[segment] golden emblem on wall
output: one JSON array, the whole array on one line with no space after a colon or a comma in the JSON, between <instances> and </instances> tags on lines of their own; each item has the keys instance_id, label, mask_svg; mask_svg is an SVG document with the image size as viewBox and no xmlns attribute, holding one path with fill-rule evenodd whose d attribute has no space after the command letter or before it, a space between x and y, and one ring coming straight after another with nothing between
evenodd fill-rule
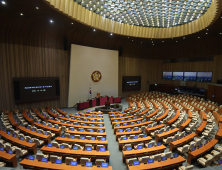
<instances>
[{"instance_id":1,"label":"golden emblem on wall","mask_svg":"<svg viewBox=\"0 0 222 170\"><path fill-rule=\"evenodd\" d=\"M91 77L92 81L97 82L99 82L100 81L102 76L100 72L98 71L94 71L91 75Z\"/></svg>"}]
</instances>

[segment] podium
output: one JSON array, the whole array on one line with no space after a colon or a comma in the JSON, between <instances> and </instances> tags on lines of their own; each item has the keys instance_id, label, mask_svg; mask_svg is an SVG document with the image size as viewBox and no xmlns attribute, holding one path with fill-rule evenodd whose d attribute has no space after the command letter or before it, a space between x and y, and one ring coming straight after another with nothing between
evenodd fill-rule
<instances>
[{"instance_id":1,"label":"podium","mask_svg":"<svg viewBox=\"0 0 222 170\"><path fill-rule=\"evenodd\" d=\"M96 105L98 106L105 105L105 103L107 100L107 96L103 97L100 97L96 98Z\"/></svg>"}]
</instances>

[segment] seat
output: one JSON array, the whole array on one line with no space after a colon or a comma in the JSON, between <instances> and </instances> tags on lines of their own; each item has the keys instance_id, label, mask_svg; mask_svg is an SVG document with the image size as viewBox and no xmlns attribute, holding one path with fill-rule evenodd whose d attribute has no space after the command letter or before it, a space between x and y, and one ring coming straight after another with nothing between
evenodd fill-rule
<instances>
[{"instance_id":1,"label":"seat","mask_svg":"<svg viewBox=\"0 0 222 170\"><path fill-rule=\"evenodd\" d=\"M127 165L132 166L134 161L137 161L137 158L129 158L131 159L126 159L126 163Z\"/></svg>"},{"instance_id":2,"label":"seat","mask_svg":"<svg viewBox=\"0 0 222 170\"><path fill-rule=\"evenodd\" d=\"M65 160L66 165L70 165L71 163L71 161L77 161L77 159L75 158L70 157L66 157Z\"/></svg>"},{"instance_id":3,"label":"seat","mask_svg":"<svg viewBox=\"0 0 222 170\"><path fill-rule=\"evenodd\" d=\"M172 152L170 150L169 152L161 153L162 158L164 156L166 156L167 157L167 159L172 157L171 156Z\"/></svg>"},{"instance_id":4,"label":"seat","mask_svg":"<svg viewBox=\"0 0 222 170\"><path fill-rule=\"evenodd\" d=\"M44 144L44 141L40 140L36 138L32 138L34 143L36 143L37 146L40 146Z\"/></svg>"},{"instance_id":5,"label":"seat","mask_svg":"<svg viewBox=\"0 0 222 170\"><path fill-rule=\"evenodd\" d=\"M212 160L213 159L205 159L201 157L202 158L197 159L197 160L201 165L205 166L205 167L210 165Z\"/></svg>"},{"instance_id":6,"label":"seat","mask_svg":"<svg viewBox=\"0 0 222 170\"><path fill-rule=\"evenodd\" d=\"M64 144L65 148L71 149L72 147L73 146L66 143L62 143L63 146Z\"/></svg>"},{"instance_id":7,"label":"seat","mask_svg":"<svg viewBox=\"0 0 222 170\"><path fill-rule=\"evenodd\" d=\"M66 126L63 125L61 128L61 131L66 131Z\"/></svg>"},{"instance_id":8,"label":"seat","mask_svg":"<svg viewBox=\"0 0 222 170\"><path fill-rule=\"evenodd\" d=\"M81 150L85 149L84 148L84 147L78 144L74 144L74 146L76 146Z\"/></svg>"},{"instance_id":9,"label":"seat","mask_svg":"<svg viewBox=\"0 0 222 170\"><path fill-rule=\"evenodd\" d=\"M144 136L144 134L140 134L139 133L138 138L143 138Z\"/></svg>"},{"instance_id":10,"label":"seat","mask_svg":"<svg viewBox=\"0 0 222 170\"><path fill-rule=\"evenodd\" d=\"M163 142L166 144L168 144L173 141L173 137L169 137L165 139L163 139Z\"/></svg>"},{"instance_id":11,"label":"seat","mask_svg":"<svg viewBox=\"0 0 222 170\"><path fill-rule=\"evenodd\" d=\"M181 166L180 165L179 170L192 170L193 169L193 165L188 165L190 166Z\"/></svg>"},{"instance_id":12,"label":"seat","mask_svg":"<svg viewBox=\"0 0 222 170\"><path fill-rule=\"evenodd\" d=\"M7 143L5 145L6 151L12 150L14 152L17 147L18 146L11 146L11 144Z\"/></svg>"},{"instance_id":13,"label":"seat","mask_svg":"<svg viewBox=\"0 0 222 170\"><path fill-rule=\"evenodd\" d=\"M132 145L130 144L126 144L123 146L123 150L126 150L127 148L128 147L132 147Z\"/></svg>"},{"instance_id":14,"label":"seat","mask_svg":"<svg viewBox=\"0 0 222 170\"><path fill-rule=\"evenodd\" d=\"M58 142L54 142L56 141L52 142L50 143L52 143L52 147L56 147L59 148L59 146Z\"/></svg>"},{"instance_id":15,"label":"seat","mask_svg":"<svg viewBox=\"0 0 222 170\"><path fill-rule=\"evenodd\" d=\"M104 159L97 159L96 158L95 163L97 167L101 167L101 164L106 162L106 160Z\"/></svg>"},{"instance_id":16,"label":"seat","mask_svg":"<svg viewBox=\"0 0 222 170\"><path fill-rule=\"evenodd\" d=\"M222 152L222 147L221 146L217 146L215 149L221 152Z\"/></svg>"},{"instance_id":17,"label":"seat","mask_svg":"<svg viewBox=\"0 0 222 170\"><path fill-rule=\"evenodd\" d=\"M0 162L0 167L5 167L6 165L6 163L2 162Z\"/></svg>"},{"instance_id":18,"label":"seat","mask_svg":"<svg viewBox=\"0 0 222 170\"><path fill-rule=\"evenodd\" d=\"M37 153L36 155L36 159L39 161L42 161L42 158L47 158L47 160L49 155L45 155L41 153Z\"/></svg>"},{"instance_id":19,"label":"seat","mask_svg":"<svg viewBox=\"0 0 222 170\"><path fill-rule=\"evenodd\" d=\"M50 132L52 131L47 131L51 138L53 138L55 135L55 133Z\"/></svg>"},{"instance_id":20,"label":"seat","mask_svg":"<svg viewBox=\"0 0 222 170\"><path fill-rule=\"evenodd\" d=\"M28 153L28 150L24 150L26 149L22 150L22 149L17 147L15 150L16 155L21 156L23 156Z\"/></svg>"},{"instance_id":21,"label":"seat","mask_svg":"<svg viewBox=\"0 0 222 170\"><path fill-rule=\"evenodd\" d=\"M144 146L144 143L139 143L141 144L134 145L134 149L137 150L138 146Z\"/></svg>"},{"instance_id":22,"label":"seat","mask_svg":"<svg viewBox=\"0 0 222 170\"><path fill-rule=\"evenodd\" d=\"M222 152L219 152L215 150L213 150L212 152L211 150L211 154L215 157L213 157L213 161L217 161L220 156Z\"/></svg>"},{"instance_id":23,"label":"seat","mask_svg":"<svg viewBox=\"0 0 222 170\"><path fill-rule=\"evenodd\" d=\"M92 144L85 144L85 149L88 147L92 148L93 151L94 147L93 145L92 147Z\"/></svg>"},{"instance_id":24,"label":"seat","mask_svg":"<svg viewBox=\"0 0 222 170\"><path fill-rule=\"evenodd\" d=\"M70 138L70 134L69 133L65 133L65 137L68 138Z\"/></svg>"},{"instance_id":25,"label":"seat","mask_svg":"<svg viewBox=\"0 0 222 170\"><path fill-rule=\"evenodd\" d=\"M91 140L91 136L86 136L87 141L88 140Z\"/></svg>"},{"instance_id":26,"label":"seat","mask_svg":"<svg viewBox=\"0 0 222 170\"><path fill-rule=\"evenodd\" d=\"M81 166L85 166L86 162L91 162L91 158L80 158L80 164Z\"/></svg>"},{"instance_id":27,"label":"seat","mask_svg":"<svg viewBox=\"0 0 222 170\"><path fill-rule=\"evenodd\" d=\"M182 147L178 147L177 150L181 153L187 153L189 149L189 145L185 145Z\"/></svg>"},{"instance_id":28,"label":"seat","mask_svg":"<svg viewBox=\"0 0 222 170\"><path fill-rule=\"evenodd\" d=\"M61 160L63 158L55 155L50 155L50 161L51 163L55 163L57 159L58 160Z\"/></svg>"},{"instance_id":29,"label":"seat","mask_svg":"<svg viewBox=\"0 0 222 170\"><path fill-rule=\"evenodd\" d=\"M141 163L147 164L148 162L149 156L142 156L144 157L139 157L138 159L140 162Z\"/></svg>"},{"instance_id":30,"label":"seat","mask_svg":"<svg viewBox=\"0 0 222 170\"><path fill-rule=\"evenodd\" d=\"M152 159L154 159L154 161L161 161L161 154L157 154L149 157Z\"/></svg>"},{"instance_id":31,"label":"seat","mask_svg":"<svg viewBox=\"0 0 222 170\"><path fill-rule=\"evenodd\" d=\"M75 139L80 139L80 135L74 135L75 137Z\"/></svg>"},{"instance_id":32,"label":"seat","mask_svg":"<svg viewBox=\"0 0 222 170\"><path fill-rule=\"evenodd\" d=\"M97 151L100 151L100 148L105 148L105 146L103 145L97 145L96 148Z\"/></svg>"},{"instance_id":33,"label":"seat","mask_svg":"<svg viewBox=\"0 0 222 170\"><path fill-rule=\"evenodd\" d=\"M97 140L99 140L100 141L102 137L103 136L97 136Z\"/></svg>"},{"instance_id":34,"label":"seat","mask_svg":"<svg viewBox=\"0 0 222 170\"><path fill-rule=\"evenodd\" d=\"M25 136L25 139L28 143L29 141L29 140L33 139L29 136Z\"/></svg>"}]
</instances>

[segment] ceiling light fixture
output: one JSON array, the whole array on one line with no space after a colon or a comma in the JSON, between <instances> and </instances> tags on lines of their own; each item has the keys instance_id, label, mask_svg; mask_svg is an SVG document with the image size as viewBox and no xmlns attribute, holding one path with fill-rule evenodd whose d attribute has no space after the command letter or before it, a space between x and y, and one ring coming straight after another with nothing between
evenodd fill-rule
<instances>
[{"instance_id":1,"label":"ceiling light fixture","mask_svg":"<svg viewBox=\"0 0 222 170\"><path fill-rule=\"evenodd\" d=\"M96 30L97 29L93 29L94 33Z\"/></svg>"},{"instance_id":2,"label":"ceiling light fixture","mask_svg":"<svg viewBox=\"0 0 222 170\"><path fill-rule=\"evenodd\" d=\"M23 15L23 13L20 13L20 15Z\"/></svg>"},{"instance_id":3,"label":"ceiling light fixture","mask_svg":"<svg viewBox=\"0 0 222 170\"><path fill-rule=\"evenodd\" d=\"M50 23L53 23L53 20L50 20Z\"/></svg>"},{"instance_id":4,"label":"ceiling light fixture","mask_svg":"<svg viewBox=\"0 0 222 170\"><path fill-rule=\"evenodd\" d=\"M114 34L110 33L111 36Z\"/></svg>"},{"instance_id":5,"label":"ceiling light fixture","mask_svg":"<svg viewBox=\"0 0 222 170\"><path fill-rule=\"evenodd\" d=\"M6 3L5 1L1 1L1 2L4 6Z\"/></svg>"},{"instance_id":6,"label":"ceiling light fixture","mask_svg":"<svg viewBox=\"0 0 222 170\"><path fill-rule=\"evenodd\" d=\"M37 6L36 9L39 9Z\"/></svg>"},{"instance_id":7,"label":"ceiling light fixture","mask_svg":"<svg viewBox=\"0 0 222 170\"><path fill-rule=\"evenodd\" d=\"M74 24L72 23L71 23L72 25Z\"/></svg>"}]
</instances>

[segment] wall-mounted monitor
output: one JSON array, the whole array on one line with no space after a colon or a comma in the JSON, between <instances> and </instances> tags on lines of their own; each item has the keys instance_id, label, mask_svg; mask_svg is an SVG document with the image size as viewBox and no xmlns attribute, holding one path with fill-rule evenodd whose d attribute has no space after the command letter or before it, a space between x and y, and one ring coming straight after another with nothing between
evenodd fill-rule
<instances>
[{"instance_id":1,"label":"wall-mounted monitor","mask_svg":"<svg viewBox=\"0 0 222 170\"><path fill-rule=\"evenodd\" d=\"M173 72L173 75L172 80L183 80L183 72Z\"/></svg>"},{"instance_id":2,"label":"wall-mounted monitor","mask_svg":"<svg viewBox=\"0 0 222 170\"><path fill-rule=\"evenodd\" d=\"M197 81L200 82L211 82L212 80L212 72L197 72Z\"/></svg>"},{"instance_id":3,"label":"wall-mounted monitor","mask_svg":"<svg viewBox=\"0 0 222 170\"><path fill-rule=\"evenodd\" d=\"M141 76L123 76L122 79L122 91L135 91L140 90L141 86Z\"/></svg>"},{"instance_id":4,"label":"wall-mounted monitor","mask_svg":"<svg viewBox=\"0 0 222 170\"><path fill-rule=\"evenodd\" d=\"M40 101L46 100L59 99L60 95L59 77L27 77L23 78L13 78L14 90L15 103L19 104L20 103L24 103Z\"/></svg>"},{"instance_id":5,"label":"wall-mounted monitor","mask_svg":"<svg viewBox=\"0 0 222 170\"><path fill-rule=\"evenodd\" d=\"M196 81L197 79L197 72L184 72L184 81Z\"/></svg>"},{"instance_id":6,"label":"wall-mounted monitor","mask_svg":"<svg viewBox=\"0 0 222 170\"><path fill-rule=\"evenodd\" d=\"M172 72L165 72L164 70L162 77L163 80L172 80Z\"/></svg>"}]
</instances>

